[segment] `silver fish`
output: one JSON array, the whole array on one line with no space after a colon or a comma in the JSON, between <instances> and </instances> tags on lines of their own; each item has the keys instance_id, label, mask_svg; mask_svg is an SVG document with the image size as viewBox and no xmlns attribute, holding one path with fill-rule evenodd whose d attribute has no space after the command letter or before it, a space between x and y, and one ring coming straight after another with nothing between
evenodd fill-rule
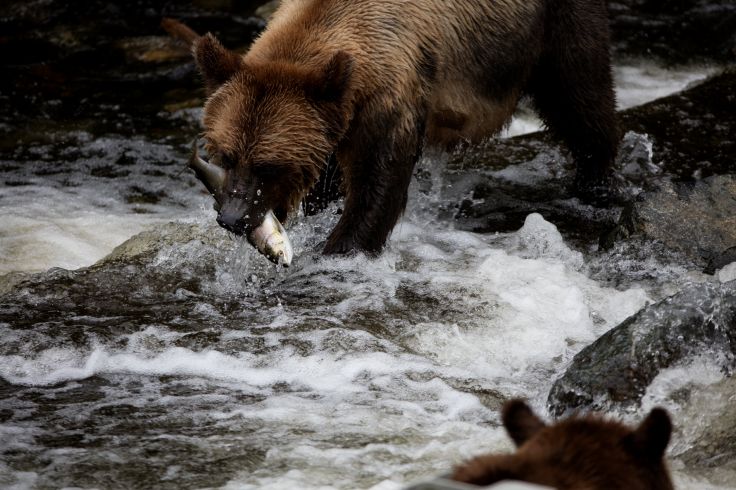
<instances>
[{"instance_id":1,"label":"silver fish","mask_svg":"<svg viewBox=\"0 0 736 490\"><path fill-rule=\"evenodd\" d=\"M275 263L289 266L293 258L293 249L286 231L281 224L272 211L269 211L260 226L255 229L249 236L249 241L264 255L270 260Z\"/></svg>"}]
</instances>

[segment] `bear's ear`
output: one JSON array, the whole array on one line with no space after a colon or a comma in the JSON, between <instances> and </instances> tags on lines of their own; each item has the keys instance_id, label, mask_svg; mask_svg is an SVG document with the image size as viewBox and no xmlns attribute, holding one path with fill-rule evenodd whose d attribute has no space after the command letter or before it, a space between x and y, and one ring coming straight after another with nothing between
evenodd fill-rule
<instances>
[{"instance_id":1,"label":"bear's ear","mask_svg":"<svg viewBox=\"0 0 736 490\"><path fill-rule=\"evenodd\" d=\"M526 403L522 400L517 399L506 402L502 411L502 422L509 435L518 447L520 446L545 426L544 422L535 415Z\"/></svg>"},{"instance_id":2,"label":"bear's ear","mask_svg":"<svg viewBox=\"0 0 736 490\"><path fill-rule=\"evenodd\" d=\"M324 100L335 101L341 101L349 90L354 64L354 59L350 54L344 51L337 51L322 69L319 75L315 94L317 98Z\"/></svg>"},{"instance_id":3,"label":"bear's ear","mask_svg":"<svg viewBox=\"0 0 736 490\"><path fill-rule=\"evenodd\" d=\"M227 49L210 33L195 40L192 46L192 51L197 65L204 79L208 95L213 92L221 85L231 78L234 74L242 68L243 64L241 57L236 53Z\"/></svg>"},{"instance_id":4,"label":"bear's ear","mask_svg":"<svg viewBox=\"0 0 736 490\"><path fill-rule=\"evenodd\" d=\"M664 455L671 436L672 428L672 424L669 416L665 410L661 408L654 408L634 432L629 436L633 449L637 455L651 461L656 461L661 459Z\"/></svg>"}]
</instances>

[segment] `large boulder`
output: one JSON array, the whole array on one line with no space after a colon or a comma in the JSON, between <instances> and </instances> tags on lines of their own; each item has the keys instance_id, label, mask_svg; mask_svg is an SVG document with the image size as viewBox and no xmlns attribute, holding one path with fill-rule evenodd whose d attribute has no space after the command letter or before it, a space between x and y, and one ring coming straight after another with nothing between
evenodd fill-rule
<instances>
[{"instance_id":1,"label":"large boulder","mask_svg":"<svg viewBox=\"0 0 736 490\"><path fill-rule=\"evenodd\" d=\"M571 410L581 408L598 410L623 409L634 407L639 403L647 388L661 370L686 362L703 354L727 368L735 367L736 343L736 280L723 284L715 281L688 285L676 294L645 308L605 334L577 354L563 376L555 382L548 398L549 411L555 415L561 415Z\"/></svg>"}]
</instances>

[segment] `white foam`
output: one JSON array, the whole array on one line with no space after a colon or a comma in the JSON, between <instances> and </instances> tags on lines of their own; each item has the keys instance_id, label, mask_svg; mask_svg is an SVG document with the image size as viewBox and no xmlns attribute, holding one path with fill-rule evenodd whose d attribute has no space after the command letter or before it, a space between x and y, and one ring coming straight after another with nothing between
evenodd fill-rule
<instances>
[{"instance_id":1,"label":"white foam","mask_svg":"<svg viewBox=\"0 0 736 490\"><path fill-rule=\"evenodd\" d=\"M54 348L42 351L34 358L13 355L0 357L0 375L10 383L37 386L82 379L101 374L134 374L146 376L169 376L196 377L237 383L244 389L254 392L261 392L278 383L285 383L328 396L348 396L367 391L366 382L381 384L387 392L409 390L421 399L424 393L432 395L425 403L415 407L418 411L431 410L444 413L445 417L453 419L471 412L484 411L475 397L454 390L438 379L419 382L400 379L404 372L432 372L433 364L415 356L377 352L357 352L346 355L338 355L323 351L307 356L300 356L288 349L284 349L267 358L247 353L233 356L214 351L193 352L185 348L173 347L154 354L150 349L141 353L111 353L99 348L87 353L74 350ZM131 349L139 351L142 345L139 341ZM259 416L267 417L269 412L264 410Z\"/></svg>"},{"instance_id":2,"label":"white foam","mask_svg":"<svg viewBox=\"0 0 736 490\"><path fill-rule=\"evenodd\" d=\"M394 441L355 448L304 438L287 437L268 451L265 467L289 468L293 471L242 475L231 482L232 488L363 488L428 477L475 453L509 447L504 431L486 425L497 416L474 394L456 386L468 383L482 390L527 397L538 410L553 377L580 348L647 302L643 290L618 291L602 287L585 276L582 256L566 244L556 228L539 215L530 215L521 230L504 238L507 249L498 248L495 237L404 222L381 257L373 260L363 256L298 261L288 272L255 271L258 289L271 277L284 294L326 292L337 297L308 311L280 302L260 313L261 325L243 325L244 330L223 330L222 340L243 338L251 327L259 327L265 351L226 353L214 346L198 352L176 345L184 334L156 324L128 335L122 346L60 347L0 356L0 376L17 385L44 386L96 376L133 375L143 377L175 376L187 384L202 380L264 397L264 401L240 407L224 397L221 413L209 411L206 416L223 421L249 420L260 426L340 438L342 434L363 434L366 439ZM437 321L419 317L410 321L387 314L387 310L421 315L422 309L401 297L406 289L436 305ZM161 252L157 267L179 267L178 260L199 260L196 248L181 255ZM355 316L382 318L379 333L355 323ZM206 317L220 318L210 304L198 301L193 309ZM318 318L321 326L304 330L305 318ZM450 318L442 318L442 305L457 310ZM303 352L290 346L298 344L308 346ZM15 341L24 342L24 333L17 333ZM182 401L173 399L172 411Z\"/></svg>"},{"instance_id":3,"label":"white foam","mask_svg":"<svg viewBox=\"0 0 736 490\"><path fill-rule=\"evenodd\" d=\"M25 203L21 206L5 207L0 208L0 275L12 272L40 272L52 267L74 269L90 265L107 255L114 248L132 236L163 221L160 217L142 217L138 215L124 215L88 210L80 210L78 206L61 205L54 203L52 209L46 209L51 203L35 204Z\"/></svg>"},{"instance_id":4,"label":"white foam","mask_svg":"<svg viewBox=\"0 0 736 490\"><path fill-rule=\"evenodd\" d=\"M539 117L532 113L526 113L522 114L515 114L507 125L498 136L502 138L509 138L542 130L544 125Z\"/></svg>"},{"instance_id":5,"label":"white foam","mask_svg":"<svg viewBox=\"0 0 736 490\"><path fill-rule=\"evenodd\" d=\"M616 87L618 107L621 110L636 106L683 90L695 83L703 80L717 71L715 67L699 66L687 66L671 68L666 68L650 62L642 62L637 64L625 65L615 65L613 70Z\"/></svg>"},{"instance_id":6,"label":"white foam","mask_svg":"<svg viewBox=\"0 0 736 490\"><path fill-rule=\"evenodd\" d=\"M390 441L399 440L402 444L386 443L376 443L351 447L337 447L320 444L319 439L306 438L299 444L283 448L274 448L268 452L265 465L292 468L276 477L256 474L243 474L229 483L225 488L304 488L315 489L330 488L373 489L402 488L406 481L396 476L409 473L407 480L415 480L450 471L452 465L466 458L488 450L491 446L508 447L501 430L479 427L464 423L436 421L427 427L432 429L430 434L418 434L405 422L406 418L389 415L362 421L367 425L350 427L360 433L367 431L373 436ZM308 426L321 432L323 426Z\"/></svg>"},{"instance_id":7,"label":"white foam","mask_svg":"<svg viewBox=\"0 0 736 490\"><path fill-rule=\"evenodd\" d=\"M680 390L687 387L698 386L702 387L714 384L723 380L724 375L722 367L724 362L718 362L715 354L696 358L689 361L684 365L677 365L660 371L650 384L641 402L642 410L648 411L657 406L664 406L673 413L679 410L681 403L672 398Z\"/></svg>"},{"instance_id":8,"label":"white foam","mask_svg":"<svg viewBox=\"0 0 736 490\"><path fill-rule=\"evenodd\" d=\"M546 259L552 262L560 262L573 269L578 270L584 266L584 259L582 253L571 249L566 245L562 236L555 226L547 221L538 213L532 213L526 217L523 227L516 234L516 245L522 257Z\"/></svg>"}]
</instances>

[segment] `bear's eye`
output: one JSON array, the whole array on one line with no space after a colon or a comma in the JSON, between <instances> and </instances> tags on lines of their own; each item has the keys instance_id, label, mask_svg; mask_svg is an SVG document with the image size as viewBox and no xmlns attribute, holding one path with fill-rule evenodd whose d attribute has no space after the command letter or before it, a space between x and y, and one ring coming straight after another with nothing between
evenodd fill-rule
<instances>
[{"instance_id":1,"label":"bear's eye","mask_svg":"<svg viewBox=\"0 0 736 490\"><path fill-rule=\"evenodd\" d=\"M257 164L253 166L254 173L260 178L265 180L277 177L280 173L280 166L273 164Z\"/></svg>"},{"instance_id":2,"label":"bear's eye","mask_svg":"<svg viewBox=\"0 0 736 490\"><path fill-rule=\"evenodd\" d=\"M218 156L218 160L221 166L225 168L226 169L231 169L235 167L236 166L236 162L237 160L229 155L223 153L219 153Z\"/></svg>"}]
</instances>

